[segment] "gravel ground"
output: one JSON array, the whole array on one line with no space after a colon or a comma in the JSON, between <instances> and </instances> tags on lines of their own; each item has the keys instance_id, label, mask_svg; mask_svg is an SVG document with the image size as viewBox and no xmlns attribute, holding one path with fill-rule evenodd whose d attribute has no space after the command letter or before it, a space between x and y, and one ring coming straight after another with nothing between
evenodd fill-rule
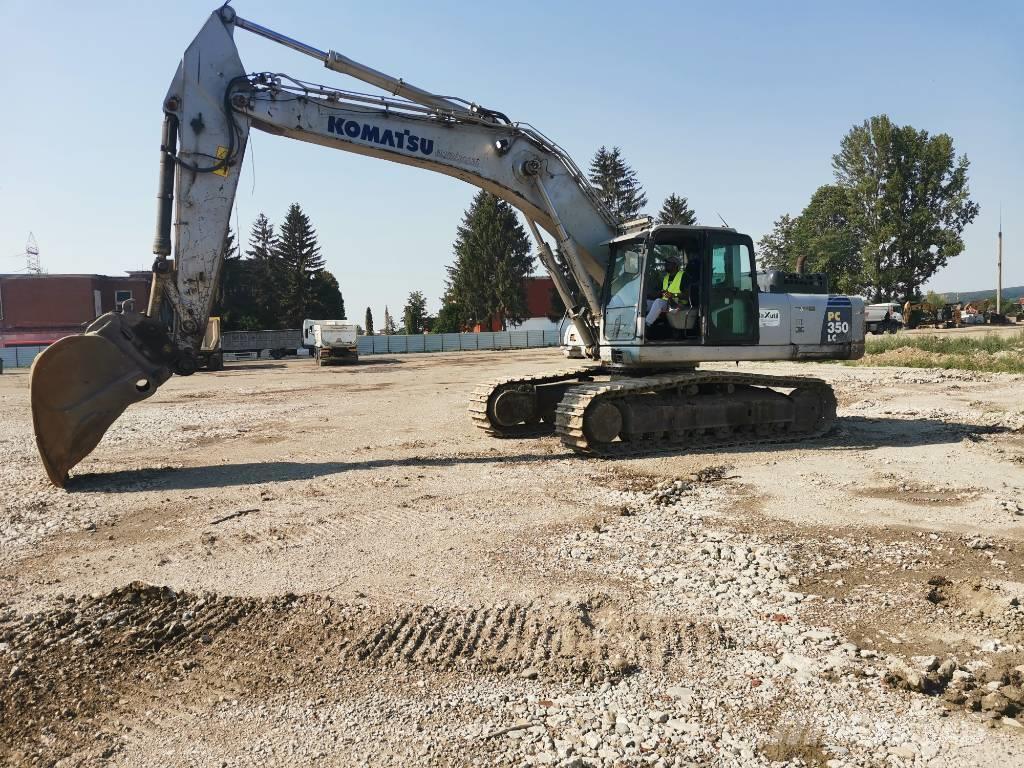
<instances>
[{"instance_id":1,"label":"gravel ground","mask_svg":"<svg viewBox=\"0 0 1024 768\"><path fill-rule=\"evenodd\" d=\"M556 350L369 358L357 367L316 369L307 361L233 365L221 372L174 380L123 416L62 491L47 485L33 446L25 372L0 375L0 696L0 763L16 765L700 765L955 766L1024 765L1024 494L1023 377L950 371L752 364L744 370L822 376L836 385L841 421L834 433L807 444L613 461L576 458L554 438L495 441L474 428L464 412L469 393L482 379L565 368Z\"/></svg>"}]
</instances>

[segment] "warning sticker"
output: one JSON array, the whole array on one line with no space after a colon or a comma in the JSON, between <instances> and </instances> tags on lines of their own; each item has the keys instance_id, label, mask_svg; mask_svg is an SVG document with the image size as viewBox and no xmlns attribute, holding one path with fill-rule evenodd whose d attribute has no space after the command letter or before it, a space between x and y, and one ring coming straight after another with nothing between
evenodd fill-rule
<instances>
[{"instance_id":1,"label":"warning sticker","mask_svg":"<svg viewBox=\"0 0 1024 768\"><path fill-rule=\"evenodd\" d=\"M218 160L225 160L228 156L228 148L223 146L218 146L216 150L216 156ZM227 177L229 172L229 166L225 165L217 170L213 171L214 174L224 176L222 177Z\"/></svg>"}]
</instances>

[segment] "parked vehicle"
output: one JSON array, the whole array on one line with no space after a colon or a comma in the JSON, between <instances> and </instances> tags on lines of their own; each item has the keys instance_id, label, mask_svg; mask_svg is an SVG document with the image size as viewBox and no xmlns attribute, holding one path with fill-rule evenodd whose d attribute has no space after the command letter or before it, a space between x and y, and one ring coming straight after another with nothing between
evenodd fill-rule
<instances>
[{"instance_id":1,"label":"parked vehicle","mask_svg":"<svg viewBox=\"0 0 1024 768\"><path fill-rule=\"evenodd\" d=\"M964 326L963 320L962 305L959 303L947 303L940 311L940 319L946 328L956 328Z\"/></svg>"},{"instance_id":2,"label":"parked vehicle","mask_svg":"<svg viewBox=\"0 0 1024 768\"><path fill-rule=\"evenodd\" d=\"M306 319L303 324L303 344L312 347L313 356L318 366L358 362L358 352L357 343L358 329L356 323L343 320L314 320Z\"/></svg>"},{"instance_id":3,"label":"parked vehicle","mask_svg":"<svg viewBox=\"0 0 1024 768\"><path fill-rule=\"evenodd\" d=\"M872 334L895 333L903 327L903 314L900 305L894 302L870 304L865 307L865 331Z\"/></svg>"},{"instance_id":4,"label":"parked vehicle","mask_svg":"<svg viewBox=\"0 0 1024 768\"><path fill-rule=\"evenodd\" d=\"M299 329L286 329L284 330L235 331L221 333L223 352L248 352L255 353L258 358L267 353L272 359L280 359L287 355L295 355L298 349L303 346L302 333Z\"/></svg>"}]
</instances>

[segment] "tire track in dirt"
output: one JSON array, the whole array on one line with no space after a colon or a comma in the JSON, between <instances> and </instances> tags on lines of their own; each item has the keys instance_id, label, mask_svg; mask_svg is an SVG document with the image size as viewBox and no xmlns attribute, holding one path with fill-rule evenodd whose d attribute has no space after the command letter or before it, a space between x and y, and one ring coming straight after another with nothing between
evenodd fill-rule
<instances>
[{"instance_id":1,"label":"tire track in dirt","mask_svg":"<svg viewBox=\"0 0 1024 768\"><path fill-rule=\"evenodd\" d=\"M533 666L599 678L621 675L639 669L665 670L699 648L721 647L727 644L713 626L624 614L613 605L600 602L594 606L543 610L521 605L502 605L463 610L442 610L427 606L365 619L363 626L347 644L343 654L355 663L409 663L441 668L472 667L512 670Z\"/></svg>"},{"instance_id":2,"label":"tire track in dirt","mask_svg":"<svg viewBox=\"0 0 1024 768\"><path fill-rule=\"evenodd\" d=\"M454 610L423 606L392 608L338 602L328 597L287 595L266 599L187 593L135 582L106 594L62 599L39 613L19 615L11 609L0 609L0 677L9 683L0 690L0 745L0 764L47 763L70 755L99 757L123 744L125 722L148 731L166 730L168 722L191 728L202 709L193 697L210 695L209 681L196 685L212 675L227 696L260 689L279 690L283 673L317 678L344 670L408 666L436 672L452 670L484 674L519 674L531 667L537 675L598 680L618 678L646 668L662 670L725 647L716 627L628 614L603 597L581 605L544 607L509 604ZM223 679L228 670L237 682L227 687Z\"/></svg>"},{"instance_id":3,"label":"tire track in dirt","mask_svg":"<svg viewBox=\"0 0 1024 768\"><path fill-rule=\"evenodd\" d=\"M200 540L203 546L217 550L218 558L236 554L242 557L262 557L268 555L277 555L287 550L324 546L335 546L337 542L361 538L372 540L386 533L408 530L412 523L410 509L391 512L377 510L358 511L354 513L328 517L321 515L310 521L296 517L295 521L279 519L267 522L263 530L248 527L238 533L211 529L205 531ZM427 512L415 516L419 519L427 517Z\"/></svg>"}]
</instances>

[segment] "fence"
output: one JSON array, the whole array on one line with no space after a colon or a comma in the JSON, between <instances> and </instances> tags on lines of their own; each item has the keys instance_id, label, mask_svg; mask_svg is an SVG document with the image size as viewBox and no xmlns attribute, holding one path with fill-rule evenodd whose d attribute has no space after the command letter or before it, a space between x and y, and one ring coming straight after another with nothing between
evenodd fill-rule
<instances>
[{"instance_id":1,"label":"fence","mask_svg":"<svg viewBox=\"0 0 1024 768\"><path fill-rule=\"evenodd\" d=\"M358 336L358 350L360 355L392 353L413 353L455 351L496 350L556 346L560 343L559 332L554 330L496 332L375 336Z\"/></svg>"},{"instance_id":2,"label":"fence","mask_svg":"<svg viewBox=\"0 0 1024 768\"><path fill-rule=\"evenodd\" d=\"M358 350L360 355L387 354L515 349L557 346L561 343L559 332L554 330L412 335L368 336L358 336ZM4 369L29 367L36 355L47 346L31 346L0 348L0 358Z\"/></svg>"},{"instance_id":3,"label":"fence","mask_svg":"<svg viewBox=\"0 0 1024 768\"><path fill-rule=\"evenodd\" d=\"M29 367L37 354L46 348L46 344L37 346L27 346L0 348L0 359L3 369L25 367Z\"/></svg>"}]
</instances>

